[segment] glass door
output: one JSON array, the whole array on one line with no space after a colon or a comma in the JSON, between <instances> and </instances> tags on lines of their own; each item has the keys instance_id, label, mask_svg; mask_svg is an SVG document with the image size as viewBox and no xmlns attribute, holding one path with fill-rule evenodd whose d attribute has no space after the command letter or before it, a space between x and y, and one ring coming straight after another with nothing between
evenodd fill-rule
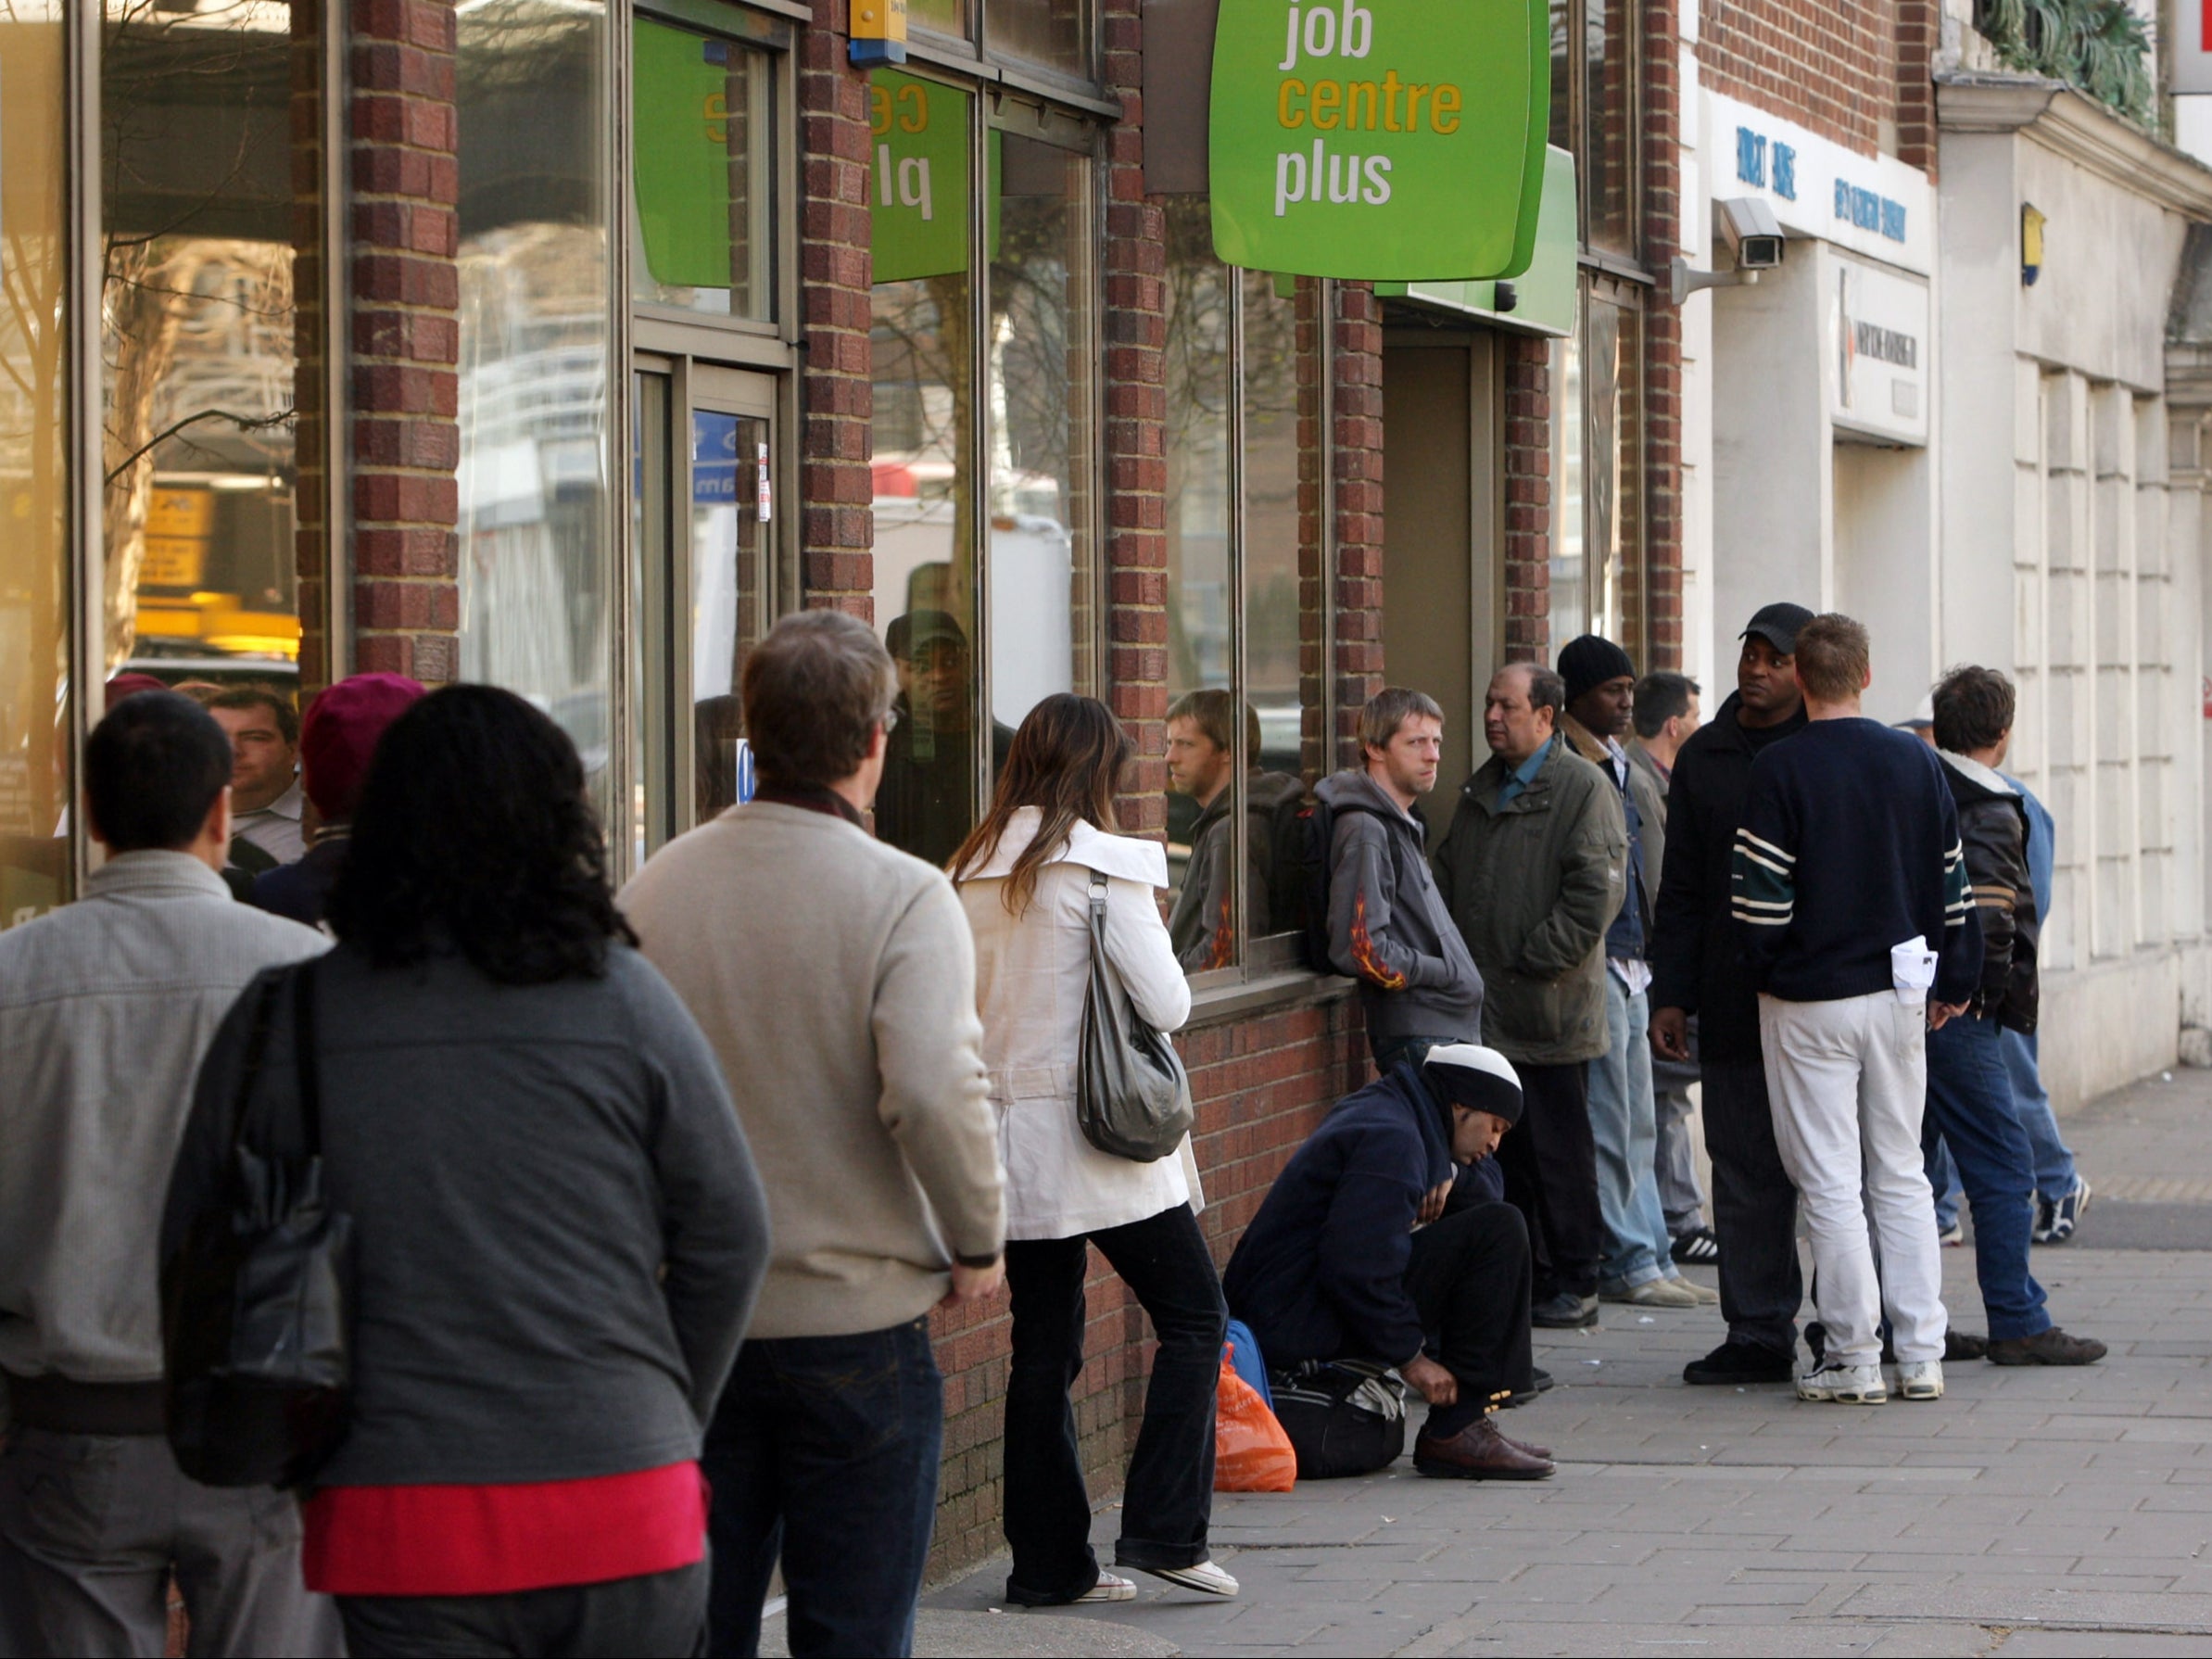
<instances>
[{"instance_id":1,"label":"glass door","mask_svg":"<svg viewBox=\"0 0 2212 1659\"><path fill-rule=\"evenodd\" d=\"M745 657L774 619L777 468L775 378L689 359L639 358L636 374L633 480L636 547L629 700L636 766L631 847L633 868L668 839L713 817L748 793L739 690Z\"/></svg>"}]
</instances>

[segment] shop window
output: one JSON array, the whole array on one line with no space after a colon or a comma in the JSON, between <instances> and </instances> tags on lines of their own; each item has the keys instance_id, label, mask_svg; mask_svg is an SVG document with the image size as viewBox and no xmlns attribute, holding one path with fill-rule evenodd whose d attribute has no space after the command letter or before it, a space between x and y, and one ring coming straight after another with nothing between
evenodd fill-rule
<instances>
[{"instance_id":1,"label":"shop window","mask_svg":"<svg viewBox=\"0 0 2212 1659\"><path fill-rule=\"evenodd\" d=\"M1024 60L1071 77L1088 79L1092 73L1092 9L1090 0L990 0L985 12L986 44L992 56Z\"/></svg>"},{"instance_id":2,"label":"shop window","mask_svg":"<svg viewBox=\"0 0 2212 1659\"><path fill-rule=\"evenodd\" d=\"M971 32L970 11L967 0L908 0L907 12L910 30L919 29L958 39L967 39Z\"/></svg>"},{"instance_id":3,"label":"shop window","mask_svg":"<svg viewBox=\"0 0 2212 1659\"><path fill-rule=\"evenodd\" d=\"M981 126L969 91L885 69L872 77L870 196L876 282L872 295L874 614L900 673L900 709L875 810L878 836L936 865L947 861L970 829L1018 723L1042 696L1095 687L1096 346L1093 176L1087 152ZM991 184L981 224L970 208L971 181L980 171ZM987 253L980 281L974 272L979 235Z\"/></svg>"},{"instance_id":4,"label":"shop window","mask_svg":"<svg viewBox=\"0 0 2212 1659\"><path fill-rule=\"evenodd\" d=\"M71 897L68 806L73 783L69 566L66 536L69 323L64 206L63 26L57 7L31 21L18 16L0 31L0 149L8 169L0 198L0 513L7 530L0 538L0 931L27 919Z\"/></svg>"},{"instance_id":5,"label":"shop window","mask_svg":"<svg viewBox=\"0 0 2212 1659\"><path fill-rule=\"evenodd\" d=\"M100 60L102 211L100 262L105 570L98 643L107 673L130 666L170 678L294 682L300 636L295 573L295 203L289 132L293 48L287 11L246 0L175 9L133 0L105 0ZM10 148L8 164L11 193L22 152Z\"/></svg>"},{"instance_id":6,"label":"shop window","mask_svg":"<svg viewBox=\"0 0 2212 1659\"><path fill-rule=\"evenodd\" d=\"M506 686L547 709L577 743L605 821L614 823L610 747L612 672L608 404L610 356L605 9L573 0L511 0L459 11L457 78L460 166L460 548L462 678Z\"/></svg>"},{"instance_id":7,"label":"shop window","mask_svg":"<svg viewBox=\"0 0 2212 1659\"><path fill-rule=\"evenodd\" d=\"M773 58L739 42L640 18L633 23L632 72L633 146L632 294L641 303L765 322L775 315Z\"/></svg>"},{"instance_id":8,"label":"shop window","mask_svg":"<svg viewBox=\"0 0 2212 1659\"><path fill-rule=\"evenodd\" d=\"M1555 348L1554 372L1559 388L1553 424L1555 493L1550 567L1549 624L1553 650L1584 632L1595 632L1620 643L1642 664L1647 644L1642 589L1643 563L1641 311L1619 299L1594 293L1586 283L1580 328Z\"/></svg>"},{"instance_id":9,"label":"shop window","mask_svg":"<svg viewBox=\"0 0 2212 1659\"><path fill-rule=\"evenodd\" d=\"M1303 920L1284 850L1296 811L1324 760L1317 457L1301 437L1301 356L1295 298L1269 274L1233 271L1212 258L1204 196L1167 197L1168 726L1170 932L1180 959L1190 973L1290 960L1290 948L1259 943L1297 931Z\"/></svg>"},{"instance_id":10,"label":"shop window","mask_svg":"<svg viewBox=\"0 0 2212 1659\"><path fill-rule=\"evenodd\" d=\"M1638 151L1635 140L1639 125L1639 9L1627 0L1551 0L1552 95L1550 142L1575 154L1580 187L1584 246L1632 258L1637 253Z\"/></svg>"}]
</instances>

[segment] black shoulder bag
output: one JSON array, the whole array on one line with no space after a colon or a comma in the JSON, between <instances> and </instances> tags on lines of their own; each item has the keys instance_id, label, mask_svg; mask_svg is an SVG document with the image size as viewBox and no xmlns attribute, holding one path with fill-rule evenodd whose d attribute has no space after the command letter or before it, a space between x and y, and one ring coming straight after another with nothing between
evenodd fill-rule
<instances>
[{"instance_id":1,"label":"black shoulder bag","mask_svg":"<svg viewBox=\"0 0 2212 1659\"><path fill-rule=\"evenodd\" d=\"M351 1218L330 1208L323 1195L319 1088L314 1024L314 963L270 977L261 984L234 1107L228 1200L196 1220L162 1285L168 1437L180 1467L193 1481L217 1488L294 1487L308 1481L345 1435L349 1397L348 1322L352 1261ZM301 1154L290 1159L249 1146L245 1130L274 1012L287 981L291 984Z\"/></svg>"},{"instance_id":2,"label":"black shoulder bag","mask_svg":"<svg viewBox=\"0 0 2212 1659\"><path fill-rule=\"evenodd\" d=\"M1081 1035L1077 1089L1079 1125L1089 1143L1102 1152L1141 1162L1154 1162L1175 1152L1195 1121L1185 1067L1168 1038L1152 1028L1130 1007L1125 1023L1106 945L1106 880L1093 871L1089 890L1090 969Z\"/></svg>"}]
</instances>

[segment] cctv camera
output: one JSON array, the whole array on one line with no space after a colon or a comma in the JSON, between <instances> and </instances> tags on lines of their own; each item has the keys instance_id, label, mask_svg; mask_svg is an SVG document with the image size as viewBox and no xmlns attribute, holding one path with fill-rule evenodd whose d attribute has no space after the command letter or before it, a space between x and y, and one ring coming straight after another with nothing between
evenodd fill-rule
<instances>
[{"instance_id":1,"label":"cctv camera","mask_svg":"<svg viewBox=\"0 0 2212 1659\"><path fill-rule=\"evenodd\" d=\"M1720 228L1734 257L1737 270L1747 272L1774 269L1782 265L1787 246L1784 234L1769 204L1757 198L1737 198L1715 203Z\"/></svg>"}]
</instances>

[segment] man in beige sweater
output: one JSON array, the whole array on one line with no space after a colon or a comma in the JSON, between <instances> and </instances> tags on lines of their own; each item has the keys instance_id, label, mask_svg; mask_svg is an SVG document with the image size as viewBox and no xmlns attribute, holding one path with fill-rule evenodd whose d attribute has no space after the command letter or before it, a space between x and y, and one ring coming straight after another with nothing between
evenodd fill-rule
<instances>
[{"instance_id":1,"label":"man in beige sweater","mask_svg":"<svg viewBox=\"0 0 2212 1659\"><path fill-rule=\"evenodd\" d=\"M987 1098L968 923L943 874L870 836L863 818L880 779L894 690L892 664L866 626L834 612L787 616L749 656L741 679L745 723L761 779L757 796L672 842L629 885L622 901L647 955L682 996L715 1047L769 1196L772 1260L747 1340L707 1436L703 1470L713 1488L711 1651L756 1653L763 1601L780 1554L792 1654L907 1654L936 1504L943 1400L927 1321L931 1307L991 1297L1001 1284L1005 1217L995 1122Z\"/></svg>"}]
</instances>

